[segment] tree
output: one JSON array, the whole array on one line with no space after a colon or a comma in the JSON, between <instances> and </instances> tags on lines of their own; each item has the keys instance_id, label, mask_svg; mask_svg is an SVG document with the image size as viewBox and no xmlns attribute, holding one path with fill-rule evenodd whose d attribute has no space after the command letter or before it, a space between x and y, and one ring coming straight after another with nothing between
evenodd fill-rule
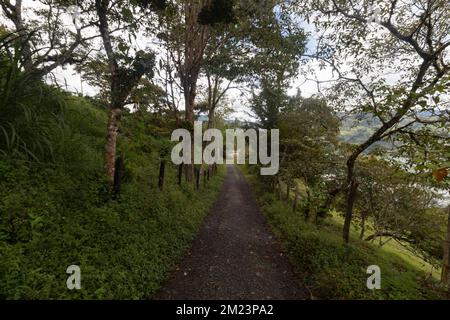
<instances>
[{"instance_id":1,"label":"tree","mask_svg":"<svg viewBox=\"0 0 450 320\"><path fill-rule=\"evenodd\" d=\"M210 121L209 126L213 127L215 111L220 102L230 89L237 89L244 93L252 91L247 88L255 89L265 81L286 81L297 74L301 56L304 52L306 36L303 30L295 20L289 5L281 1L269 1L263 6L257 7L242 1L235 6L235 26L227 33L221 33L217 28L213 30L217 34L216 41L211 42L212 47L221 42L223 37L228 37L226 44L222 46L206 61L202 70L207 79L207 93L208 113Z\"/></svg>"},{"instance_id":2,"label":"tree","mask_svg":"<svg viewBox=\"0 0 450 320\"><path fill-rule=\"evenodd\" d=\"M206 110L208 114L208 129L215 128L216 124L216 113L220 103L224 98L229 90L233 88L232 84L239 76L237 68L229 67L231 60L227 61L225 56L211 60L206 66L205 71L207 82L207 87ZM227 84L223 84L226 80ZM225 66L224 70L221 69Z\"/></svg>"},{"instance_id":3,"label":"tree","mask_svg":"<svg viewBox=\"0 0 450 320\"><path fill-rule=\"evenodd\" d=\"M110 91L109 98L109 111L105 149L105 169L107 177L111 180L114 180L117 141L118 132L123 111L128 98L132 91L140 81L143 76L153 77L153 70L155 63L155 54L152 52L137 51L133 57L129 56L130 48L126 46L123 42L118 41L117 47L115 47L111 36L110 23L110 17L116 17L119 23L124 21L126 22L134 19L130 10L131 3L127 1L123 1L111 3L109 0L95 0L95 6L98 19L98 25L107 59Z\"/></svg>"},{"instance_id":4,"label":"tree","mask_svg":"<svg viewBox=\"0 0 450 320\"><path fill-rule=\"evenodd\" d=\"M359 213L361 224L360 238L370 241L380 238L398 241L415 253L419 254L428 261L435 262L441 258L441 245L444 233L445 219L444 213L439 207L438 201L440 197L431 187L427 181L421 177L403 170L399 164L390 163L375 156L369 156L360 160L355 170L359 177L359 191L355 203L355 211ZM368 229L372 232L366 237Z\"/></svg>"},{"instance_id":5,"label":"tree","mask_svg":"<svg viewBox=\"0 0 450 320\"><path fill-rule=\"evenodd\" d=\"M320 201L327 192L330 183L334 183L336 177L335 170L337 160L336 151L338 146L339 122L333 111L324 100L316 98L303 98L299 96L290 99L289 105L281 114L279 121L280 134L281 138L280 145L281 154L280 169L280 177L287 183L288 187L296 186L298 179L305 185L306 193L306 199L305 218L309 217L311 211L315 210L317 218L325 214L320 209ZM318 201L313 201L312 196L315 195Z\"/></svg>"},{"instance_id":6,"label":"tree","mask_svg":"<svg viewBox=\"0 0 450 320\"><path fill-rule=\"evenodd\" d=\"M181 92L184 98L185 119L184 126L193 131L195 116L194 112L195 106L195 99L197 95L197 87L201 69L205 59L206 53L206 47L211 38L211 29L210 25L214 23L212 20L216 21L213 16L216 12L212 7L216 2L211 2L203 0L187 0L177 1L169 1L164 15L160 22L157 26L152 25L153 21L149 21L149 25L157 30L160 42L167 52L168 59L165 62L164 67L166 74L166 88L170 89L171 101L168 100L171 106L175 109L174 92L174 77L171 69L175 69L179 80ZM186 177L189 181L193 181L194 171L193 165L189 164L185 164ZM218 18L217 22L222 23L227 23L228 21ZM201 12L204 21L199 17ZM228 6L227 10L232 10Z\"/></svg>"},{"instance_id":7,"label":"tree","mask_svg":"<svg viewBox=\"0 0 450 320\"><path fill-rule=\"evenodd\" d=\"M450 65L448 61L448 53L450 42L447 36L449 32L448 20L450 12L446 1L413 1L409 2L389 1L363 1L357 5L352 2L311 0L298 5L309 12L307 19L312 18L316 26L334 30L336 32L325 32L318 43L318 51L313 56L332 68L337 83L333 90L335 104L345 107L346 112L357 114L368 114L381 123L365 142L354 147L347 160L347 173L346 184L341 188L347 192L347 204L343 236L345 242L349 242L349 234L353 213L353 207L358 187L358 181L355 175L355 165L359 157L375 143L389 138L396 139L401 136L412 137L416 135L415 126L444 125L449 122L445 112L437 112L448 89ZM432 112L435 117L431 120L424 117L427 112ZM389 78L385 75L393 73L399 76Z\"/></svg>"},{"instance_id":8,"label":"tree","mask_svg":"<svg viewBox=\"0 0 450 320\"><path fill-rule=\"evenodd\" d=\"M0 3L4 16L13 24L12 33L7 37L8 41L12 41L20 43L21 49L21 64L26 76L40 79L60 66L77 61L76 57L77 51L87 41L93 37L83 37L82 32L94 25L90 22L82 21L80 17L84 10L89 11L89 8L78 8L72 12L68 9L69 1L39 1L39 6L32 8L32 14L26 19L23 2L22 0L16 0L14 4L9 0L2 0ZM73 26L69 27L65 27L64 21L68 13L72 16Z\"/></svg>"},{"instance_id":9,"label":"tree","mask_svg":"<svg viewBox=\"0 0 450 320\"><path fill-rule=\"evenodd\" d=\"M286 92L286 82L281 82L281 81L274 83L267 79L262 79L261 91L257 94L254 93L250 106L251 110L258 120L260 127L268 130L279 128L279 119L281 114L287 107L289 103L289 98Z\"/></svg>"},{"instance_id":10,"label":"tree","mask_svg":"<svg viewBox=\"0 0 450 320\"><path fill-rule=\"evenodd\" d=\"M199 81L204 74L208 83L207 88L206 100L212 127L216 109L220 101L232 86L233 81L239 81L267 73L273 72L272 64L280 65L286 63L285 70L295 69L295 62L303 51L305 37L302 31L294 27L290 29L287 25L289 20L287 14L277 14L275 10L281 2L273 0L262 3L255 3L247 1L212 1L187 0L170 2L162 23L157 26L158 38L170 57L170 62L165 64L173 66L179 78L179 88L184 98L185 120L185 126L192 129L195 115L196 98L199 92ZM189 179L192 178L192 167L186 171ZM172 82L170 88L172 92Z\"/></svg>"}]
</instances>

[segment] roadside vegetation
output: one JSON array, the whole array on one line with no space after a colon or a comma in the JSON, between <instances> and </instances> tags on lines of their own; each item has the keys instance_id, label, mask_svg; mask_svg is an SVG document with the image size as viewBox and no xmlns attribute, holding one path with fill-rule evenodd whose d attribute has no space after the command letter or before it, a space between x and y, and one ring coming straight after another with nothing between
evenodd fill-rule
<instances>
[{"instance_id":1,"label":"roadside vegetation","mask_svg":"<svg viewBox=\"0 0 450 320\"><path fill-rule=\"evenodd\" d=\"M311 299L331 299L335 300L362 299L376 300L380 299L399 300L444 299L448 298L444 288L440 283L440 268L418 257L398 243L393 241L380 246L378 242L369 242L357 239L359 231L356 227L351 230L352 238L351 244L343 245L340 235L343 223L342 213L332 212L328 218L319 224L306 220L302 210L292 210L292 203L281 200L274 194L268 191L254 175L251 168L245 168L246 176L252 184L255 195L272 230L290 259L300 278L309 291ZM366 287L368 278L367 267L377 265L381 270L381 290L370 290ZM387 241L384 237L381 241Z\"/></svg>"},{"instance_id":2,"label":"roadside vegetation","mask_svg":"<svg viewBox=\"0 0 450 320\"><path fill-rule=\"evenodd\" d=\"M187 249L220 190L223 179L222 170L203 185L200 192L191 184L184 181L178 186L178 168L168 161L163 189L158 188L160 163L167 155L169 144L167 121L149 112L125 115L119 149L125 160L120 194L117 194L103 174L103 147L107 113L96 101L78 97L39 82L39 90L25 87L23 95L14 107L21 110L13 114L1 112L5 125L1 127L5 135L9 134L9 145L2 145L3 153L0 162L0 299L145 299L154 293ZM67 277L66 270L70 265L78 265L82 272L81 290L68 291L66 284ZM29 133L31 125L34 131Z\"/></svg>"}]
</instances>

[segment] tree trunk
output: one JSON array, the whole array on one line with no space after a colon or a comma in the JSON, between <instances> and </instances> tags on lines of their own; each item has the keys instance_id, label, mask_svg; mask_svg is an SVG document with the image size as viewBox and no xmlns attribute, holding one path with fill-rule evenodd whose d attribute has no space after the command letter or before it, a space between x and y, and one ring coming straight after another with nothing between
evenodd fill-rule
<instances>
[{"instance_id":1,"label":"tree trunk","mask_svg":"<svg viewBox=\"0 0 450 320\"><path fill-rule=\"evenodd\" d=\"M11 18L15 26L18 36L19 34L22 47L22 53L24 57L23 65L26 72L31 72L33 69L33 56L32 58L33 53L30 44L29 36L28 32L25 27L22 15L23 10L22 5L22 0L16 0L13 9Z\"/></svg>"},{"instance_id":2,"label":"tree trunk","mask_svg":"<svg viewBox=\"0 0 450 320\"><path fill-rule=\"evenodd\" d=\"M208 119L208 129L212 129L215 128L215 106L214 106L209 110Z\"/></svg>"},{"instance_id":3,"label":"tree trunk","mask_svg":"<svg viewBox=\"0 0 450 320\"><path fill-rule=\"evenodd\" d=\"M120 108L113 108L110 110L109 117L107 127L107 133L105 149L105 170L107 178L112 182L114 181L115 166L116 154L117 141L118 131L119 130L122 111Z\"/></svg>"},{"instance_id":4,"label":"tree trunk","mask_svg":"<svg viewBox=\"0 0 450 320\"><path fill-rule=\"evenodd\" d=\"M217 75L211 79L211 75L207 74L208 88L208 129L212 129L215 128L215 117L216 109L221 98L226 91L223 92L221 96L219 93L220 79Z\"/></svg>"},{"instance_id":5,"label":"tree trunk","mask_svg":"<svg viewBox=\"0 0 450 320\"><path fill-rule=\"evenodd\" d=\"M309 202L311 202L310 197L310 192L307 186L306 191L307 199L307 203L304 213L305 221L309 221L308 220L310 216L310 207L311 203Z\"/></svg>"},{"instance_id":6,"label":"tree trunk","mask_svg":"<svg viewBox=\"0 0 450 320\"><path fill-rule=\"evenodd\" d=\"M353 179L351 182L347 198L347 208L346 212L344 225L343 230L343 238L345 243L349 243L349 238L351 222L353 214L353 210L354 202L356 198L357 189L358 187L358 183Z\"/></svg>"},{"instance_id":7,"label":"tree trunk","mask_svg":"<svg viewBox=\"0 0 450 320\"><path fill-rule=\"evenodd\" d=\"M276 184L276 188L278 200L282 200L282 193L281 182L279 178L277 176Z\"/></svg>"},{"instance_id":8,"label":"tree trunk","mask_svg":"<svg viewBox=\"0 0 450 320\"><path fill-rule=\"evenodd\" d=\"M185 91L187 88L188 92L185 93L185 103L186 121L191 125L193 130L195 118L194 111L195 99L196 93L195 84L191 83L192 79L190 82L189 80L185 87Z\"/></svg>"},{"instance_id":9,"label":"tree trunk","mask_svg":"<svg viewBox=\"0 0 450 320\"><path fill-rule=\"evenodd\" d=\"M188 91L187 95L185 92L185 102L186 116L186 120L189 125L192 129L191 133L193 137L194 123L195 119L194 118L194 109L195 93L191 95ZM185 169L186 179L189 183L194 181L195 168L194 167L194 142L192 139L191 144L191 163L185 164ZM188 85L187 87L189 91L190 90L190 86Z\"/></svg>"},{"instance_id":10,"label":"tree trunk","mask_svg":"<svg viewBox=\"0 0 450 320\"><path fill-rule=\"evenodd\" d=\"M191 80L186 80L187 82L184 89L185 91L185 111L186 121L192 129L191 133L193 137L194 124L195 120L194 111L195 96L196 88L195 90L196 85L191 82ZM191 164L185 164L185 168L186 180L189 182L193 182L195 173L194 162L194 142L192 139L191 144Z\"/></svg>"},{"instance_id":11,"label":"tree trunk","mask_svg":"<svg viewBox=\"0 0 450 320\"><path fill-rule=\"evenodd\" d=\"M160 190L163 190L164 186L165 174L166 160L162 159L164 160L161 160L160 167L159 177L158 186Z\"/></svg>"},{"instance_id":12,"label":"tree trunk","mask_svg":"<svg viewBox=\"0 0 450 320\"><path fill-rule=\"evenodd\" d=\"M290 193L290 187L288 183L287 182L286 189L286 201L290 202L289 201Z\"/></svg>"},{"instance_id":13,"label":"tree trunk","mask_svg":"<svg viewBox=\"0 0 450 320\"><path fill-rule=\"evenodd\" d=\"M178 185L180 185L181 187L182 182L183 166L183 164L180 164L178 167Z\"/></svg>"},{"instance_id":14,"label":"tree trunk","mask_svg":"<svg viewBox=\"0 0 450 320\"><path fill-rule=\"evenodd\" d=\"M200 188L201 171L201 169L200 168L196 168L195 171L196 185L196 189L199 190Z\"/></svg>"},{"instance_id":15,"label":"tree trunk","mask_svg":"<svg viewBox=\"0 0 450 320\"><path fill-rule=\"evenodd\" d=\"M361 221L361 229L359 238L362 240L363 240L365 233L365 228L366 218L365 214L362 214Z\"/></svg>"},{"instance_id":16,"label":"tree trunk","mask_svg":"<svg viewBox=\"0 0 450 320\"><path fill-rule=\"evenodd\" d=\"M122 187L122 180L124 168L124 161L122 157L118 157L116 161L115 162L114 183L114 193L113 198L117 198L120 195Z\"/></svg>"},{"instance_id":17,"label":"tree trunk","mask_svg":"<svg viewBox=\"0 0 450 320\"><path fill-rule=\"evenodd\" d=\"M447 232L446 239L444 242L443 249L444 247L443 263L441 277L441 282L445 285L446 285L448 290L450 290L450 205L448 208L448 219Z\"/></svg>"}]
</instances>

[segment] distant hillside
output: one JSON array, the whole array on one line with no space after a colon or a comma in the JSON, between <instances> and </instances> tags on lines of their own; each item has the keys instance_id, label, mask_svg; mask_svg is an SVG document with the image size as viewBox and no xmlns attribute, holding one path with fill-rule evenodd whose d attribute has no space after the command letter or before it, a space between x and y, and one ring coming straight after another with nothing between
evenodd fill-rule
<instances>
[{"instance_id":1,"label":"distant hillside","mask_svg":"<svg viewBox=\"0 0 450 320\"><path fill-rule=\"evenodd\" d=\"M346 116L342 115L341 132L340 136L341 140L351 144L360 144L366 141L382 124L380 120L376 118L369 114L363 115L354 115ZM367 151L369 152L375 148L379 147L388 148L388 149L393 147L392 143L385 141L376 143ZM432 119L434 115L425 112L419 115L423 118L428 119ZM416 124L411 126L412 129L417 129L421 127L421 124ZM405 122L410 120L406 119Z\"/></svg>"},{"instance_id":2,"label":"distant hillside","mask_svg":"<svg viewBox=\"0 0 450 320\"><path fill-rule=\"evenodd\" d=\"M363 115L339 116L342 120L340 131L341 129L340 136L341 140L351 144L360 144L364 142L381 126L381 123L382 122L370 115L366 114L367 115ZM380 147L391 148L392 144L385 142L379 142L375 144L368 150L369 152L375 148Z\"/></svg>"}]
</instances>

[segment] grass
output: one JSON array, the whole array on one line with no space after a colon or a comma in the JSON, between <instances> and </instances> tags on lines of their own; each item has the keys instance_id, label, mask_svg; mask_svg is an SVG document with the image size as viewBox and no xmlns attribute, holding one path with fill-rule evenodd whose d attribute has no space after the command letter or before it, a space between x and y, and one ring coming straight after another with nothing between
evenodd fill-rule
<instances>
[{"instance_id":1,"label":"grass","mask_svg":"<svg viewBox=\"0 0 450 320\"><path fill-rule=\"evenodd\" d=\"M377 239L377 241L373 243L375 247L379 248L380 247L377 243L381 240L384 244L382 247L381 253L391 253L396 255L400 257L409 264L415 267L416 269L421 270L427 274L427 275L432 276L434 280L439 281L441 273L441 269L434 266L420 257L415 255L409 250L404 246L398 242L393 240L387 241L389 239L382 237ZM335 226L335 232L340 233L344 222L343 216L338 214L337 212L334 212L331 218L331 222L329 222ZM359 230L352 225L351 231L351 235L353 239L357 239L359 234Z\"/></svg>"},{"instance_id":2,"label":"grass","mask_svg":"<svg viewBox=\"0 0 450 320\"><path fill-rule=\"evenodd\" d=\"M303 283L309 290L313 299L365 299L375 300L386 299L395 300L440 299L445 297L436 280L438 271L434 270L434 277L430 277L431 266L425 262L407 252L394 243L390 243L382 247L357 239L355 229L350 245L343 244L341 233L342 227L340 218L327 219L320 226L306 221L300 212L294 212L285 202L279 201L275 195L264 191L263 186L254 176L246 174L252 184L256 195L275 236L279 239L284 249L299 273ZM367 268L372 265L378 265L381 269L381 290L369 290L366 285L368 277Z\"/></svg>"},{"instance_id":3,"label":"grass","mask_svg":"<svg viewBox=\"0 0 450 320\"><path fill-rule=\"evenodd\" d=\"M179 187L176 182L177 168L167 163L165 188L161 192L157 187L160 157L163 150L167 149L168 138L153 132L151 115L125 115L119 143L119 151L125 158L125 173L121 195L117 200L112 200L106 183L103 178L102 157L106 125L106 112L82 98L67 96L64 114L64 126L50 128L55 131L50 137L55 151L55 161L34 163L18 158L0 157L0 299L146 299L157 291L190 244L205 216L214 202L223 182L223 170L198 191L190 184L184 182ZM78 265L81 269L81 290L68 291L66 284L67 276L66 269L71 265Z\"/></svg>"}]
</instances>

